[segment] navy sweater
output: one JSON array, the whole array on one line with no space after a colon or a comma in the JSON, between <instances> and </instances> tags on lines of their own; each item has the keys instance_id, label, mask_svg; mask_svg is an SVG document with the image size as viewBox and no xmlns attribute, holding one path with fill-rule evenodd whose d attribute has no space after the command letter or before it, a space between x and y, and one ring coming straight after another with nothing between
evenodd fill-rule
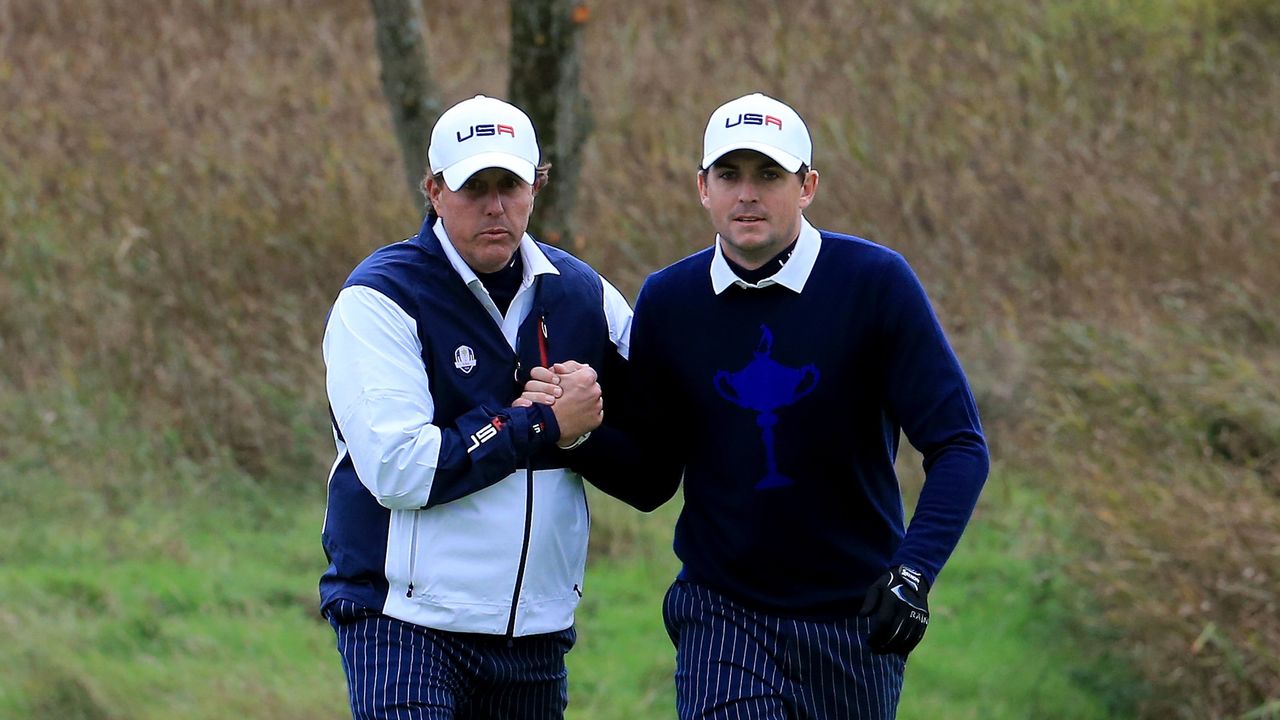
<instances>
[{"instance_id":1,"label":"navy sweater","mask_svg":"<svg viewBox=\"0 0 1280 720\"><path fill-rule=\"evenodd\" d=\"M675 551L684 564L682 577L711 587L749 605L792 617L839 617L856 613L868 587L890 567L904 562L922 570L931 584L956 545L976 503L988 469L988 455L972 393L919 281L900 254L863 239L823 232L820 252L801 294L779 285L758 289L732 286L716 296L710 281L711 248L651 275L640 292L632 328L629 374L633 382L620 435L607 426L582 447L581 461L586 474L604 474L598 464L627 458L630 488L613 493L643 508L656 507L673 494L683 473L685 503L675 531ZM924 457L925 485L907 534L894 463L901 430Z\"/></svg>"}]
</instances>

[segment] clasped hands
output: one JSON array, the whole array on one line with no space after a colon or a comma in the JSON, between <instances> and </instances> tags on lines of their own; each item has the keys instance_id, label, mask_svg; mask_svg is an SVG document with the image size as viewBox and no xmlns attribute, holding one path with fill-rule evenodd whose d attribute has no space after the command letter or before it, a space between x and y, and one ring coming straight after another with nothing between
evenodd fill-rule
<instances>
[{"instance_id":1,"label":"clasped hands","mask_svg":"<svg viewBox=\"0 0 1280 720\"><path fill-rule=\"evenodd\" d=\"M588 365L574 361L554 364L551 368L536 367L531 370L531 378L526 384L523 393L512 403L512 407L530 407L535 404L548 405L555 417L560 429L560 438L557 444L561 447L569 447L581 436L599 427L603 420L603 398L596 371Z\"/></svg>"}]
</instances>

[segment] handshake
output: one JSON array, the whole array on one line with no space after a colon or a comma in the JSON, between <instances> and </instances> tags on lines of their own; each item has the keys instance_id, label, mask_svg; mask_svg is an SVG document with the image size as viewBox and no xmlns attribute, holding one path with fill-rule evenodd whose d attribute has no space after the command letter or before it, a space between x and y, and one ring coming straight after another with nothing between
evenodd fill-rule
<instances>
[{"instance_id":1,"label":"handshake","mask_svg":"<svg viewBox=\"0 0 1280 720\"><path fill-rule=\"evenodd\" d=\"M512 403L512 407L530 407L536 404L549 406L560 428L559 448L569 448L575 446L603 422L603 398L596 371L588 365L572 361L554 364L551 368L536 367L531 370L531 379L526 383L523 393Z\"/></svg>"}]
</instances>

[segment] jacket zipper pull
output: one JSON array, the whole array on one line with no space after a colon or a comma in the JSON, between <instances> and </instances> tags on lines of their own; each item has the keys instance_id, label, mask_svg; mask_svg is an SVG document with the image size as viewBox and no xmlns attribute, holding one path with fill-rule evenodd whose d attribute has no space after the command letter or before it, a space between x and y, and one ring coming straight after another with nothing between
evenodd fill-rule
<instances>
[{"instance_id":1,"label":"jacket zipper pull","mask_svg":"<svg viewBox=\"0 0 1280 720\"><path fill-rule=\"evenodd\" d=\"M544 367L550 367L548 348L549 337L545 315L545 311L540 311L539 320L539 335L538 340L541 365Z\"/></svg>"},{"instance_id":2,"label":"jacket zipper pull","mask_svg":"<svg viewBox=\"0 0 1280 720\"><path fill-rule=\"evenodd\" d=\"M412 582L410 582L407 587L406 598L412 598L414 586Z\"/></svg>"}]
</instances>

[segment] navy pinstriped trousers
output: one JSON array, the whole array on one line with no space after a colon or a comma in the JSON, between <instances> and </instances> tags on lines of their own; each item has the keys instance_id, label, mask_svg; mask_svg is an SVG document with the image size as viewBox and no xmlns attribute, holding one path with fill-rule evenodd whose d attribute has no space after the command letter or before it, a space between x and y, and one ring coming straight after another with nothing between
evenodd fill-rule
<instances>
[{"instance_id":1,"label":"navy pinstriped trousers","mask_svg":"<svg viewBox=\"0 0 1280 720\"><path fill-rule=\"evenodd\" d=\"M444 632L397 620L345 600L337 600L325 613L334 629L348 685L350 706L354 720L560 720L568 703L565 657L577 638L573 627L554 633L514 638L509 644L506 636Z\"/></svg>"},{"instance_id":2,"label":"navy pinstriped trousers","mask_svg":"<svg viewBox=\"0 0 1280 720\"><path fill-rule=\"evenodd\" d=\"M780 720L806 719L821 720L878 720L895 718L907 660L901 655L873 655L868 648L869 619L856 617L823 622L787 619L753 611L706 587L678 579L667 592L663 610L667 630L676 648L675 677L678 715L681 720L707 719Z\"/></svg>"}]
</instances>

